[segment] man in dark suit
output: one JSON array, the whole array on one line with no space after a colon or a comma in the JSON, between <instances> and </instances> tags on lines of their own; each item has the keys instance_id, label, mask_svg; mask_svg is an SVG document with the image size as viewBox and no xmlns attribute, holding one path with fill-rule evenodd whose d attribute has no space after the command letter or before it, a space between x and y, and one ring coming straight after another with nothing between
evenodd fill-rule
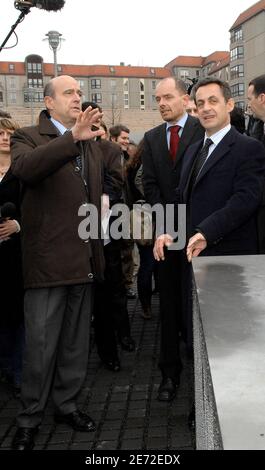
<instances>
[{"instance_id":1,"label":"man in dark suit","mask_svg":"<svg viewBox=\"0 0 265 470\"><path fill-rule=\"evenodd\" d=\"M204 131L197 119L187 114L186 109L189 98L187 94L185 82L172 77L161 80L156 89L156 100L164 123L147 132L144 137L143 167L145 196L148 203L152 205L159 203L165 207L168 203L176 205L180 202L179 195L179 180L185 152L190 145L202 138ZM190 300L183 297L187 262L183 252L175 251L166 251L163 263L158 264L161 325L161 341L159 365L162 373L162 381L159 388L158 397L159 401L169 401L173 399L176 393L176 389L179 383L179 378L182 367L179 351L179 330L182 322L182 318L188 311L191 317L191 305ZM158 243L166 243L168 239L164 228L157 227Z\"/></svg>"},{"instance_id":2,"label":"man in dark suit","mask_svg":"<svg viewBox=\"0 0 265 470\"><path fill-rule=\"evenodd\" d=\"M265 74L264 74L257 77L250 81L248 89L248 99L249 105L253 113L254 118L260 119L264 123L263 134L261 137L261 140L265 147Z\"/></svg>"},{"instance_id":3,"label":"man in dark suit","mask_svg":"<svg viewBox=\"0 0 265 470\"><path fill-rule=\"evenodd\" d=\"M230 89L228 84L217 79L206 78L195 85L194 92L200 121L205 129L205 138L188 149L183 167L180 184L180 190L183 196L183 202L187 203L188 237L187 254L189 261L202 252L203 255L220 255L253 254L258 253L258 241L256 223L257 210L261 202L265 168L265 154L261 143L247 136L239 134L230 124L230 113L234 105Z\"/></svg>"},{"instance_id":4,"label":"man in dark suit","mask_svg":"<svg viewBox=\"0 0 265 470\"><path fill-rule=\"evenodd\" d=\"M89 343L93 279L102 279L104 270L104 258L101 240L79 236L79 209L88 202L96 207L100 227L101 197L103 190L103 155L93 137L101 135L102 131L92 131L92 127L102 117L98 110L88 109L81 113L81 92L77 81L69 76L61 76L53 79L47 84L44 91L46 110L41 112L38 125L16 131L11 140L12 172L22 182L21 225L25 300L24 305L26 340L21 393L22 405L17 417L18 428L12 443L13 450L31 450L34 445L34 438L43 417L50 390L55 408L55 422L68 424L77 431L92 431L96 428L93 419L78 410L76 400L86 375Z\"/></svg>"},{"instance_id":5,"label":"man in dark suit","mask_svg":"<svg viewBox=\"0 0 265 470\"><path fill-rule=\"evenodd\" d=\"M250 81L248 89L248 100L249 106L253 114L253 118L256 122L256 128L258 128L259 132L258 134L253 136L261 141L265 149L265 74L264 74L257 77ZM265 252L265 183L264 181L263 197L262 204L259 210L257 218L258 233L259 243L259 253L264 254Z\"/></svg>"}]
</instances>

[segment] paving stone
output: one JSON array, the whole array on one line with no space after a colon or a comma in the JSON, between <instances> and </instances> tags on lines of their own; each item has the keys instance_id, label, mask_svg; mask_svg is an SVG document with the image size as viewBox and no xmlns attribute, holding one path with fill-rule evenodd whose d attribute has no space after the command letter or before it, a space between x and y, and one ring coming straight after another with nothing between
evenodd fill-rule
<instances>
[{"instance_id":1,"label":"paving stone","mask_svg":"<svg viewBox=\"0 0 265 470\"><path fill-rule=\"evenodd\" d=\"M64 444L60 444L48 445L46 449L47 450L67 450L68 448L68 444L66 443Z\"/></svg>"},{"instance_id":2,"label":"paving stone","mask_svg":"<svg viewBox=\"0 0 265 470\"><path fill-rule=\"evenodd\" d=\"M126 427L129 428L140 427L144 427L145 419L146 418L135 417L137 418L132 418L128 417L126 421Z\"/></svg>"},{"instance_id":3,"label":"paving stone","mask_svg":"<svg viewBox=\"0 0 265 470\"><path fill-rule=\"evenodd\" d=\"M168 432L168 428L167 426L153 427L149 426L148 431L148 439L152 438L153 437L167 437Z\"/></svg>"},{"instance_id":4,"label":"paving stone","mask_svg":"<svg viewBox=\"0 0 265 470\"><path fill-rule=\"evenodd\" d=\"M73 432L70 432L66 433L54 433L49 441L49 445L57 444L61 443L65 444L64 443L70 442L70 441L72 437Z\"/></svg>"},{"instance_id":5,"label":"paving stone","mask_svg":"<svg viewBox=\"0 0 265 470\"><path fill-rule=\"evenodd\" d=\"M142 448L142 440L138 439L131 439L127 440L123 440L121 448L123 450L141 450Z\"/></svg>"},{"instance_id":6,"label":"paving stone","mask_svg":"<svg viewBox=\"0 0 265 470\"><path fill-rule=\"evenodd\" d=\"M142 409L129 409L128 414L128 418L139 417L145 417L146 413L146 408Z\"/></svg>"},{"instance_id":7,"label":"paving stone","mask_svg":"<svg viewBox=\"0 0 265 470\"><path fill-rule=\"evenodd\" d=\"M178 434L175 434L171 439L171 444L173 448L176 447L176 448L180 447L184 447L186 445L191 446L192 442L191 435L190 433L182 433Z\"/></svg>"},{"instance_id":8,"label":"paving stone","mask_svg":"<svg viewBox=\"0 0 265 470\"><path fill-rule=\"evenodd\" d=\"M118 443L115 441L99 441L96 447L97 450L116 450L117 448Z\"/></svg>"},{"instance_id":9,"label":"paving stone","mask_svg":"<svg viewBox=\"0 0 265 470\"><path fill-rule=\"evenodd\" d=\"M120 429L115 429L111 430L105 430L101 431L99 439L104 441L111 440L118 440L119 435L120 433Z\"/></svg>"},{"instance_id":10,"label":"paving stone","mask_svg":"<svg viewBox=\"0 0 265 470\"><path fill-rule=\"evenodd\" d=\"M139 428L134 428L126 429L124 433L123 439L126 440L131 438L134 439L142 439L143 435L143 428L141 427Z\"/></svg>"},{"instance_id":11,"label":"paving stone","mask_svg":"<svg viewBox=\"0 0 265 470\"><path fill-rule=\"evenodd\" d=\"M147 401L145 400L132 401L134 400L132 398L129 405L129 409L131 410L135 409L138 410L142 410L142 409L146 410Z\"/></svg>"},{"instance_id":12,"label":"paving stone","mask_svg":"<svg viewBox=\"0 0 265 470\"><path fill-rule=\"evenodd\" d=\"M102 426L101 430L109 430L120 429L122 424L122 422L118 420L117 421L111 420L105 420Z\"/></svg>"},{"instance_id":13,"label":"paving stone","mask_svg":"<svg viewBox=\"0 0 265 470\"><path fill-rule=\"evenodd\" d=\"M157 449L161 450L163 449L167 449L167 438L162 436L160 437L151 437L147 439L147 444L146 442L147 449Z\"/></svg>"},{"instance_id":14,"label":"paving stone","mask_svg":"<svg viewBox=\"0 0 265 470\"><path fill-rule=\"evenodd\" d=\"M77 443L73 442L70 446L70 450L91 450L93 446L93 443L88 441L89 442L79 442Z\"/></svg>"},{"instance_id":15,"label":"paving stone","mask_svg":"<svg viewBox=\"0 0 265 470\"><path fill-rule=\"evenodd\" d=\"M89 442L94 441L96 434L96 432L78 432L76 431L72 437L72 441L75 442Z\"/></svg>"}]
</instances>

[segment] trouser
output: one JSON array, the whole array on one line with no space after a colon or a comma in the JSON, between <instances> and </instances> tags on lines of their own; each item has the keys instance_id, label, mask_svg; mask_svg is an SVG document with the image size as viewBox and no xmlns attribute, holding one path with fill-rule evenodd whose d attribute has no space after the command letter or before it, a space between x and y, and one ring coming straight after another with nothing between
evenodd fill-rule
<instances>
[{"instance_id":1,"label":"trouser","mask_svg":"<svg viewBox=\"0 0 265 470\"><path fill-rule=\"evenodd\" d=\"M99 284L96 289L94 316L95 333L95 337L99 355L103 359L112 359L117 357L117 351L116 332L119 338L131 336L129 319L127 307L127 299L123 279L120 251L120 240L114 240L105 246L104 251L106 264L105 275L105 280L103 284Z\"/></svg>"},{"instance_id":2,"label":"trouser","mask_svg":"<svg viewBox=\"0 0 265 470\"><path fill-rule=\"evenodd\" d=\"M133 255L134 243L133 241L125 239L126 240L121 240L121 251L122 269L124 280L124 282L126 290L132 288L133 283L134 263Z\"/></svg>"},{"instance_id":3,"label":"trouser","mask_svg":"<svg viewBox=\"0 0 265 470\"><path fill-rule=\"evenodd\" d=\"M140 264L138 273L137 278L137 284L138 296L141 304L144 309L151 306L152 288L152 276L154 269L155 264L155 260L153 254L153 245L149 245L145 246L138 245L138 247L140 258Z\"/></svg>"},{"instance_id":4,"label":"trouser","mask_svg":"<svg viewBox=\"0 0 265 470\"><path fill-rule=\"evenodd\" d=\"M28 289L25 294L24 304L25 326L25 348L23 364L21 397L22 405L17 417L18 425L24 427L34 427L40 425L51 388L52 399L57 413L66 414L76 410L76 399L86 375L89 347L90 326L92 302L92 284L77 285L35 289Z\"/></svg>"},{"instance_id":5,"label":"trouser","mask_svg":"<svg viewBox=\"0 0 265 470\"><path fill-rule=\"evenodd\" d=\"M160 309L161 325L161 341L159 366L163 376L174 378L179 376L182 366L179 349L180 333L185 341L189 352L192 348L192 273L191 264L187 261L185 251L166 250L165 255L165 260L158 263L159 277Z\"/></svg>"}]
</instances>

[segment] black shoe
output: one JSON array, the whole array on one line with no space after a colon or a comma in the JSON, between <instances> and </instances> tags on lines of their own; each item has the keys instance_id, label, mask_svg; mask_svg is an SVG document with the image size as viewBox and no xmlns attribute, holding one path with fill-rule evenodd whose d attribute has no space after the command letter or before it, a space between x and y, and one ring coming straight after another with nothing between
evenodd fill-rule
<instances>
[{"instance_id":1,"label":"black shoe","mask_svg":"<svg viewBox=\"0 0 265 470\"><path fill-rule=\"evenodd\" d=\"M152 318L152 311L150 306L148 307L142 307L142 312L141 310L140 314L142 318L147 320Z\"/></svg>"},{"instance_id":2,"label":"black shoe","mask_svg":"<svg viewBox=\"0 0 265 470\"><path fill-rule=\"evenodd\" d=\"M137 296L136 295L135 291L132 289L130 288L126 290L126 297L129 299L136 299Z\"/></svg>"},{"instance_id":3,"label":"black shoe","mask_svg":"<svg viewBox=\"0 0 265 470\"><path fill-rule=\"evenodd\" d=\"M193 405L191 410L188 416L188 425L190 429L190 430L194 431L195 429L195 405Z\"/></svg>"},{"instance_id":4,"label":"black shoe","mask_svg":"<svg viewBox=\"0 0 265 470\"><path fill-rule=\"evenodd\" d=\"M178 380L174 380L169 377L165 377L162 381L159 388L158 393L157 399L160 401L164 401L168 402L174 399L179 382Z\"/></svg>"},{"instance_id":5,"label":"black shoe","mask_svg":"<svg viewBox=\"0 0 265 470\"><path fill-rule=\"evenodd\" d=\"M73 428L74 430L82 432L94 431L96 428L94 421L86 414L78 410L77 410L73 412L65 415L61 414L54 415L54 419L56 423L63 423L67 424Z\"/></svg>"},{"instance_id":6,"label":"black shoe","mask_svg":"<svg viewBox=\"0 0 265 470\"><path fill-rule=\"evenodd\" d=\"M32 450L35 444L34 439L35 436L38 430L39 429L35 427L31 428L23 427L18 427L16 432L12 441L12 450Z\"/></svg>"},{"instance_id":7,"label":"black shoe","mask_svg":"<svg viewBox=\"0 0 265 470\"><path fill-rule=\"evenodd\" d=\"M127 351L132 352L135 350L135 341L131 338L133 337L127 336L125 336L120 339L120 344L122 349Z\"/></svg>"},{"instance_id":8,"label":"black shoe","mask_svg":"<svg viewBox=\"0 0 265 470\"><path fill-rule=\"evenodd\" d=\"M106 369L116 372L120 371L121 365L120 367L120 362L118 358L114 359L107 359L103 360L102 358L102 361Z\"/></svg>"}]
</instances>

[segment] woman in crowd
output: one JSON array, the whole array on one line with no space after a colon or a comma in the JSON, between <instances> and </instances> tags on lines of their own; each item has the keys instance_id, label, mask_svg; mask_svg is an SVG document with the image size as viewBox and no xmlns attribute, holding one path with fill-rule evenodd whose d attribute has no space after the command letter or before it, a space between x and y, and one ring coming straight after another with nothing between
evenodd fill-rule
<instances>
[{"instance_id":1,"label":"woman in crowd","mask_svg":"<svg viewBox=\"0 0 265 470\"><path fill-rule=\"evenodd\" d=\"M141 316L145 319L150 319L152 315L151 308L152 286L152 277L155 267L155 260L153 254L153 243L151 242L141 243L136 241L140 258L140 263L137 278L137 283L138 295L142 309ZM131 206L140 200L144 202L145 199L143 191L142 180L142 172L141 174L142 166L141 157L143 149L143 140L141 140L137 147L137 150L129 160L126 167L127 176L127 180L129 188L131 202Z\"/></svg>"},{"instance_id":2,"label":"woman in crowd","mask_svg":"<svg viewBox=\"0 0 265 470\"><path fill-rule=\"evenodd\" d=\"M10 170L11 159L10 152L10 138L14 131L19 127L16 122L9 118L0 118L0 211L2 207L2 215L0 219L0 278L1 294L0 337L0 373L1 381L7 383L11 383L14 388L14 394L18 397L21 377L22 353L24 339L23 316L23 288L21 264L19 213L19 205L20 189L18 180L12 174ZM7 207L6 203L11 203Z\"/></svg>"}]
</instances>

